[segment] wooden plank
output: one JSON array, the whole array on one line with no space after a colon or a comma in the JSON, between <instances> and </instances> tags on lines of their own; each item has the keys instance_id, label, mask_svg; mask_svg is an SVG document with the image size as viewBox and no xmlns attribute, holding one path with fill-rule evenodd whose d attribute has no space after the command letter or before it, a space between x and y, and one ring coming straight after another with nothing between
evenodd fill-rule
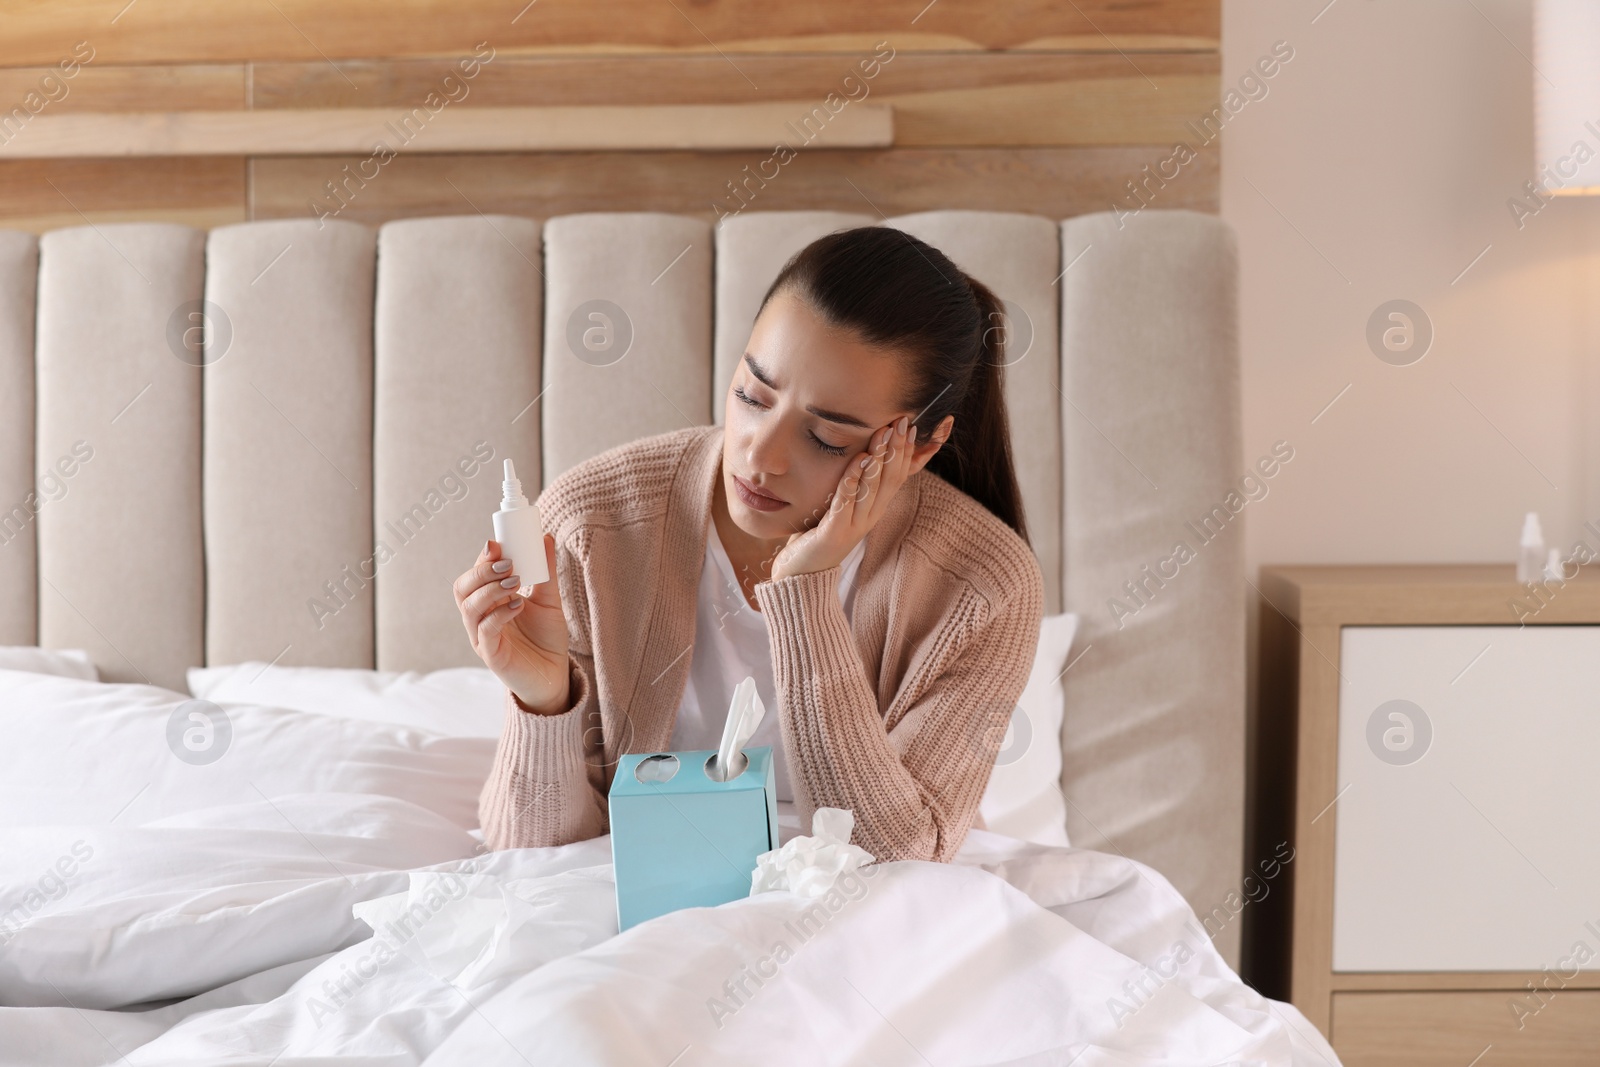
<instances>
[{"instance_id":1,"label":"wooden plank","mask_svg":"<svg viewBox=\"0 0 1600 1067\"><path fill-rule=\"evenodd\" d=\"M139 156L290 155L353 153L614 150L692 149L697 150L761 149L781 140L816 139L815 147L885 147L893 143L893 112L881 103L865 103L837 111L800 102L710 105L456 108L432 103L412 109L314 109L310 110L84 113L34 116L19 136L0 142L0 158L58 158Z\"/></svg>"},{"instance_id":2,"label":"wooden plank","mask_svg":"<svg viewBox=\"0 0 1600 1067\"><path fill-rule=\"evenodd\" d=\"M665 56L501 57L479 66L473 79L462 78L452 59L341 62L337 71L326 63L263 63L252 68L252 105L258 108L413 106L448 83L460 106L592 105L637 103L696 104L769 100L823 101L829 93L896 108L896 145L1151 144L1192 137L1184 125L1210 112L1220 95L1216 54L1159 54L1130 57L1076 54L980 53L936 54L897 53L866 78L854 62L836 55L738 56L733 67L720 56Z\"/></svg>"},{"instance_id":3,"label":"wooden plank","mask_svg":"<svg viewBox=\"0 0 1600 1067\"><path fill-rule=\"evenodd\" d=\"M1557 989L1543 996L1542 1006L1525 991L1416 993L1341 993L1333 996L1333 1045L1345 1067L1537 1067L1562 1067L1600 1062L1600 993ZM1514 1013L1514 1004L1524 1005L1525 1014Z\"/></svg>"},{"instance_id":4,"label":"wooden plank","mask_svg":"<svg viewBox=\"0 0 1600 1067\"><path fill-rule=\"evenodd\" d=\"M1084 79L1063 83L1045 83L1027 86L953 90L886 96L883 101L896 107L897 145L1111 145L1161 143L1169 145L1179 140L1196 140L1184 124L1208 113L1219 97L1218 80L1212 75L1169 77L1158 92L1141 78Z\"/></svg>"},{"instance_id":5,"label":"wooden plank","mask_svg":"<svg viewBox=\"0 0 1600 1067\"><path fill-rule=\"evenodd\" d=\"M1299 626L1298 668L1299 682L1298 754L1296 763L1294 891L1291 978L1292 1003L1326 1036L1330 1033L1334 858L1338 790L1336 756L1337 752L1340 638L1337 625Z\"/></svg>"},{"instance_id":6,"label":"wooden plank","mask_svg":"<svg viewBox=\"0 0 1600 1067\"><path fill-rule=\"evenodd\" d=\"M707 103L784 99L816 99L829 92L847 92L842 79L852 74L870 90L870 100L897 94L1126 78L1142 83L1153 96L1165 91L1169 78L1219 74L1216 54L1158 53L1129 58L1081 53L896 53L878 64L874 76L863 77L855 57L834 55L740 55L731 57L738 69L720 56L667 54L542 57L502 55L479 65L462 106L511 106L531 104L620 104L647 100L658 103ZM257 63L252 66L251 101L256 108L407 106L440 87L444 76L457 70L454 57L426 59L379 59L342 62L337 70L325 63Z\"/></svg>"},{"instance_id":7,"label":"wooden plank","mask_svg":"<svg viewBox=\"0 0 1600 1067\"><path fill-rule=\"evenodd\" d=\"M1531 588L1515 581L1515 568L1508 564L1429 566L1275 567L1263 572L1298 587L1299 599L1295 617L1304 624L1332 621L1347 625L1427 625L1470 624L1493 625L1584 623L1600 619L1600 569L1589 567L1567 582L1542 584Z\"/></svg>"},{"instance_id":8,"label":"wooden plank","mask_svg":"<svg viewBox=\"0 0 1600 1067\"><path fill-rule=\"evenodd\" d=\"M1386 991L1509 990L1526 992L1526 984L1532 982L1537 986L1545 980L1540 972L1334 972L1330 981L1334 991ZM1589 970L1565 980L1563 989L1600 989L1600 971Z\"/></svg>"},{"instance_id":9,"label":"wooden plank","mask_svg":"<svg viewBox=\"0 0 1600 1067\"><path fill-rule=\"evenodd\" d=\"M81 215L73 212L43 212L0 215L0 229L13 230L42 234L52 230L88 224L101 225L110 223L143 222L173 223L205 229L249 221L241 205L222 205L211 207L174 205L164 207L128 208L110 208Z\"/></svg>"},{"instance_id":10,"label":"wooden plank","mask_svg":"<svg viewBox=\"0 0 1600 1067\"><path fill-rule=\"evenodd\" d=\"M570 153L397 157L369 180L360 180L360 157L284 157L253 161L251 213L254 218L312 217L320 213L375 224L394 218L486 212L541 218L582 211L660 211L716 218L741 210L843 210L890 215L926 210L963 208L1027 212L1055 219L1108 210L1126 194L1123 184L1167 150L1158 146L1077 148L836 150L800 153L784 165L758 153ZM1218 196L1217 156L1207 151L1163 192L1156 206L1216 212ZM743 201L733 187L745 181Z\"/></svg>"},{"instance_id":11,"label":"wooden plank","mask_svg":"<svg viewBox=\"0 0 1600 1067\"><path fill-rule=\"evenodd\" d=\"M79 39L91 41L101 63L225 62L258 59L340 60L353 57L435 55L467 52L483 40L505 52L770 51L863 52L885 38L902 50L1078 48L1110 52L1148 47L1216 50L1222 17L1218 0L1075 0L1016 0L999 6L988 0L903 0L866 4L851 0L817 0L804 4L772 4L754 0L719 0L691 5L643 3L632 0L543 0L525 5L498 0L403 0L380 7L356 0L240 0L225 5L206 0L85 0L72 4L27 4L8 12L0 47L0 67L55 64Z\"/></svg>"},{"instance_id":12,"label":"wooden plank","mask_svg":"<svg viewBox=\"0 0 1600 1067\"><path fill-rule=\"evenodd\" d=\"M1514 584L1515 567L1508 563L1462 563L1455 564L1289 565L1277 565L1263 569L1305 588L1378 588L1399 585L1425 585L1438 588L1463 585ZM1580 575L1579 580L1600 582L1600 573L1589 571Z\"/></svg>"},{"instance_id":13,"label":"wooden plank","mask_svg":"<svg viewBox=\"0 0 1600 1067\"><path fill-rule=\"evenodd\" d=\"M154 66L107 66L91 60L69 78L55 67L0 69L0 113L11 113L16 107L37 108L39 116L82 111L102 112L204 110L217 110L247 107L246 70L244 64L197 64ZM28 99L30 93L38 95L33 102Z\"/></svg>"},{"instance_id":14,"label":"wooden plank","mask_svg":"<svg viewBox=\"0 0 1600 1067\"><path fill-rule=\"evenodd\" d=\"M1113 52L1125 56L1130 53L1187 51L1199 53L1216 52L1220 47L1220 38L1215 36L1153 33L1119 34L1092 33L1084 34L1052 35L1015 45L1015 51L1048 51Z\"/></svg>"},{"instance_id":15,"label":"wooden plank","mask_svg":"<svg viewBox=\"0 0 1600 1067\"><path fill-rule=\"evenodd\" d=\"M127 221L165 221L208 227L246 220L246 165L243 159L213 157L180 159L0 161L0 228L39 232L61 227Z\"/></svg>"}]
</instances>

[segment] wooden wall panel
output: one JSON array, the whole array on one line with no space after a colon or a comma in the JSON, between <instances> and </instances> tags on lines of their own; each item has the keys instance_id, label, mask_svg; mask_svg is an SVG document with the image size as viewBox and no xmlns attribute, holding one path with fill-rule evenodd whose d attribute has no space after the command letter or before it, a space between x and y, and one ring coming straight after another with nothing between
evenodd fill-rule
<instances>
[{"instance_id":1,"label":"wooden wall panel","mask_svg":"<svg viewBox=\"0 0 1600 1067\"><path fill-rule=\"evenodd\" d=\"M24 136L0 143L0 159L156 156L272 156L411 153L445 154L511 152L695 150L710 152L762 150L796 137L795 128L804 122L808 148L888 148L894 146L892 107L870 101L837 110L799 101L765 101L747 104L642 106L632 105L568 107L448 108L432 102L407 110L391 107L355 109L279 109L58 114L33 118Z\"/></svg>"},{"instance_id":2,"label":"wooden wall panel","mask_svg":"<svg viewBox=\"0 0 1600 1067\"><path fill-rule=\"evenodd\" d=\"M1216 54L1162 53L1129 57L1071 53L981 53L921 54L896 52L874 77L841 89L842 79L856 71L856 57L829 55L656 56L533 58L498 56L455 91L462 106L669 104L721 104L824 99L828 93L867 92L863 100L895 107L895 146L1142 144L1163 143L1184 136L1184 124L1210 111L1218 96L1218 64ZM453 59L339 63L261 63L253 66L250 99L255 108L412 108L440 87Z\"/></svg>"},{"instance_id":3,"label":"wooden wall panel","mask_svg":"<svg viewBox=\"0 0 1600 1067\"><path fill-rule=\"evenodd\" d=\"M38 113L156 111L233 109L248 106L247 69L245 64L203 64L130 67L106 66L92 60L67 79L55 67L26 67L0 69L0 114L22 105L28 93L37 92L47 101ZM54 83L44 81L47 75L54 75Z\"/></svg>"},{"instance_id":4,"label":"wooden wall panel","mask_svg":"<svg viewBox=\"0 0 1600 1067\"><path fill-rule=\"evenodd\" d=\"M0 228L41 233L50 229L94 223L125 221L167 221L205 228L246 220L246 163L243 159L218 157L172 159L109 159L0 161Z\"/></svg>"},{"instance_id":5,"label":"wooden wall panel","mask_svg":"<svg viewBox=\"0 0 1600 1067\"><path fill-rule=\"evenodd\" d=\"M482 40L503 51L553 52L720 51L857 52L886 37L903 50L1066 48L1106 51L1147 48L1215 50L1220 33L1220 0L1011 0L896 0L866 4L853 0L811 0L803 4L775 4L759 0L712 0L691 4L638 3L633 0L538 0L525 5L504 0L265 0L82 0L73 4L15 4L0 38L0 66L46 65L56 62L80 39L91 41L99 63L127 64L276 59L332 60L370 56L438 55L466 51Z\"/></svg>"},{"instance_id":6,"label":"wooden wall panel","mask_svg":"<svg viewBox=\"0 0 1600 1067\"><path fill-rule=\"evenodd\" d=\"M753 210L829 209L897 214L944 207L1016 210L1057 218L1135 204L1128 184L1164 158L1219 99L1220 0L904 0L874 4L829 0L794 6L730 0L674 4L642 0L401 0L388 4L351 0L86 0L74 5L33 4L6 16L0 43L0 141L29 134L16 110L63 59L93 53L38 114L418 107L464 56L494 51L450 107L669 104L718 105L821 100L833 92L893 107L895 141L890 149L806 149L774 172L766 152L637 150L399 156L368 180L347 180L359 157L0 160L0 227L38 230L90 221L169 219L204 227L251 218L287 218L324 213L375 224L392 218L483 210L539 217L624 207L717 217L742 205L731 183L745 182ZM1152 207L1218 210L1218 158L1214 142L1158 193ZM862 93L843 81L885 40L894 51ZM345 183L344 205L330 196L328 182Z\"/></svg>"},{"instance_id":7,"label":"wooden wall panel","mask_svg":"<svg viewBox=\"0 0 1600 1067\"><path fill-rule=\"evenodd\" d=\"M463 156L399 156L384 166L373 180L356 189L335 217L375 224L392 218L482 212L545 218L557 214L627 208L697 215L714 220L740 205L725 185L766 159L761 153L659 153L554 153ZM748 210L839 210L892 215L943 208L1030 212L1057 219L1106 209L1128 196L1123 185L1166 151L1142 147L845 150L802 152L749 200ZM340 205L325 189L359 164L358 158L299 157L253 160L251 212L254 218L315 217L314 203L332 212ZM1207 151L1162 192L1154 207L1217 211L1217 154Z\"/></svg>"}]
</instances>

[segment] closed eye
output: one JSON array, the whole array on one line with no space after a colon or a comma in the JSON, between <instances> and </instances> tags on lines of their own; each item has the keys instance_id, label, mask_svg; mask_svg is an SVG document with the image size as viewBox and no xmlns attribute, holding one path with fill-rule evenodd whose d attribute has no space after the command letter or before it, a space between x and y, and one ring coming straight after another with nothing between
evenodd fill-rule
<instances>
[{"instance_id":1,"label":"closed eye","mask_svg":"<svg viewBox=\"0 0 1600 1067\"><path fill-rule=\"evenodd\" d=\"M826 454L837 457L847 453L847 446L832 445L823 440L812 431L808 430L808 435L815 445ZM762 409L766 406L745 392L742 386L734 386L733 393L740 402L752 408Z\"/></svg>"},{"instance_id":2,"label":"closed eye","mask_svg":"<svg viewBox=\"0 0 1600 1067\"><path fill-rule=\"evenodd\" d=\"M845 454L848 449L844 446L839 446L831 445L821 439L812 431L808 431L808 434L811 438L822 451L830 455L837 456L841 456Z\"/></svg>"},{"instance_id":3,"label":"closed eye","mask_svg":"<svg viewBox=\"0 0 1600 1067\"><path fill-rule=\"evenodd\" d=\"M742 386L736 386L733 390L734 394L740 401L749 406L759 408L764 406L744 391Z\"/></svg>"}]
</instances>

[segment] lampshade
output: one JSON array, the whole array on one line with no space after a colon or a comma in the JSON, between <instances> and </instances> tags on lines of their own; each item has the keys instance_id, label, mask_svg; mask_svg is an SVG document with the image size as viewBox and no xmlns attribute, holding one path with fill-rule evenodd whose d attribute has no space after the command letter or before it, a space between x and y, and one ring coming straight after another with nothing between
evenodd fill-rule
<instances>
[{"instance_id":1,"label":"lampshade","mask_svg":"<svg viewBox=\"0 0 1600 1067\"><path fill-rule=\"evenodd\" d=\"M1535 106L1536 180L1547 192L1562 195L1600 194L1600 3L1595 0L1535 0L1533 34Z\"/></svg>"}]
</instances>

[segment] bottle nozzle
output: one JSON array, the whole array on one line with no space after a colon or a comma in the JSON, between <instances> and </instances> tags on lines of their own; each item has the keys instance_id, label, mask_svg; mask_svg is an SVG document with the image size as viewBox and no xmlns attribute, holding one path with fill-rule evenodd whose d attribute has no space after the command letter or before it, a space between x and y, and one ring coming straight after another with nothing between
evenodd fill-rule
<instances>
[{"instance_id":1,"label":"bottle nozzle","mask_svg":"<svg viewBox=\"0 0 1600 1067\"><path fill-rule=\"evenodd\" d=\"M504 462L503 498L500 507L505 510L528 506L528 502L522 490L521 481L517 478L512 460L508 457Z\"/></svg>"}]
</instances>

